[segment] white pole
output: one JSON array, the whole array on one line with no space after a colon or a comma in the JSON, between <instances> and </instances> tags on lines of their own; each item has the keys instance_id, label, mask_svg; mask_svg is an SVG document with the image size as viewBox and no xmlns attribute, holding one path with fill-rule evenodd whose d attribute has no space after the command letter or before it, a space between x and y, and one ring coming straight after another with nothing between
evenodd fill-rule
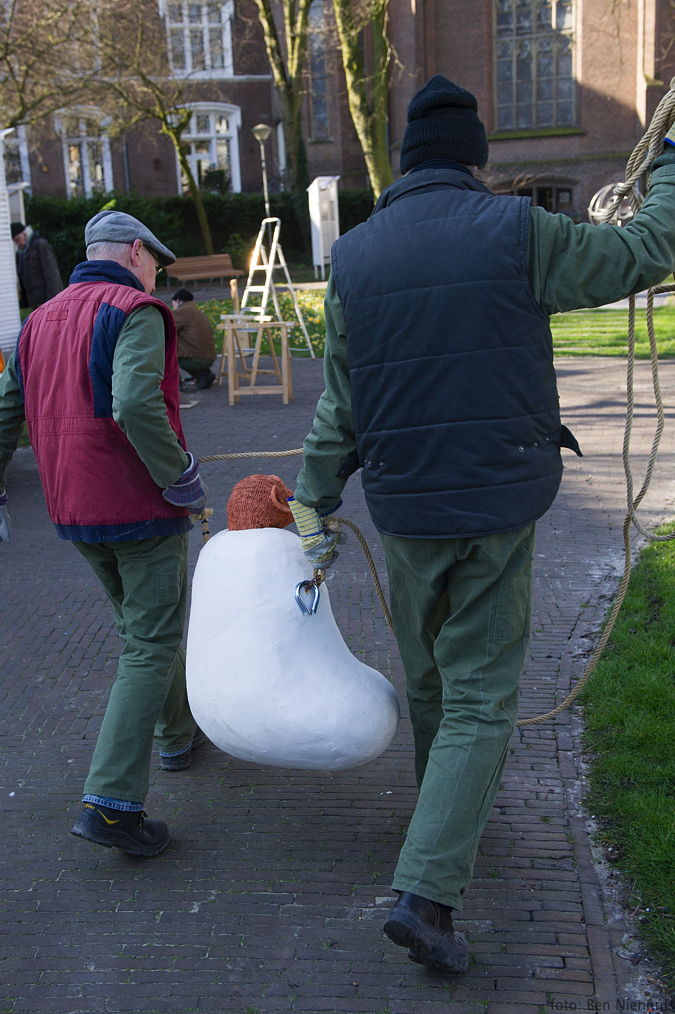
<instances>
[{"instance_id":1,"label":"white pole","mask_svg":"<svg viewBox=\"0 0 675 1014\"><path fill-rule=\"evenodd\" d=\"M263 191L264 197L265 214L268 219L270 216L270 210L266 164L265 149L264 142L260 141L261 166L262 170Z\"/></svg>"},{"instance_id":2,"label":"white pole","mask_svg":"<svg viewBox=\"0 0 675 1014\"><path fill-rule=\"evenodd\" d=\"M0 135L0 345L6 357L14 349L21 324L17 286L15 255L15 245L12 239L10 230L11 216L4 164L4 138L12 130L1 130Z\"/></svg>"}]
</instances>

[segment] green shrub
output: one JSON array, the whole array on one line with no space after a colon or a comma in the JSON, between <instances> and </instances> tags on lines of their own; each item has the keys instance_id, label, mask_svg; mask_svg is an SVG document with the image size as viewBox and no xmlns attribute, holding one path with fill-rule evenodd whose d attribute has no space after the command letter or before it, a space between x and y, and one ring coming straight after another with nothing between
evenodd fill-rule
<instances>
[{"instance_id":1,"label":"green shrub","mask_svg":"<svg viewBox=\"0 0 675 1014\"><path fill-rule=\"evenodd\" d=\"M43 196L26 198L26 220L53 245L65 282L75 266L85 258L83 233L87 221L104 208L112 208L132 214L145 224L179 257L203 254L204 250L194 205L191 198L177 195L154 197L146 197L135 194L109 194L86 198L66 199ZM259 194L222 194L204 193L203 198L216 252L230 252L236 267L245 268L248 253L254 244L264 212L263 196ZM271 214L282 220L281 240L286 260L308 260L309 237L304 235L306 227L299 221L292 196L288 193L270 194ZM346 191L338 193L341 233L346 231L367 218L372 210L372 194L368 191Z\"/></svg>"},{"instance_id":2,"label":"green shrub","mask_svg":"<svg viewBox=\"0 0 675 1014\"><path fill-rule=\"evenodd\" d=\"M137 194L100 194L90 198L76 198L28 197L25 204L26 221L52 242L65 282L76 265L84 260L84 227L88 220L104 208L114 208L118 211L125 211L142 221L179 257L191 257L205 252L194 202L188 197L142 197ZM203 194L215 250L230 253L237 268L244 268L247 255L255 240L261 219L265 217L265 206L260 194ZM306 225L299 222L292 195L286 194L271 194L270 200L271 212L282 220L282 241L286 260L308 260L309 236L305 235ZM344 191L339 194L341 231L346 232L370 216L374 204L370 191Z\"/></svg>"},{"instance_id":3,"label":"green shrub","mask_svg":"<svg viewBox=\"0 0 675 1014\"><path fill-rule=\"evenodd\" d=\"M367 219L373 211L374 199L372 191L368 190L338 191L339 218L340 230L343 234Z\"/></svg>"}]
</instances>

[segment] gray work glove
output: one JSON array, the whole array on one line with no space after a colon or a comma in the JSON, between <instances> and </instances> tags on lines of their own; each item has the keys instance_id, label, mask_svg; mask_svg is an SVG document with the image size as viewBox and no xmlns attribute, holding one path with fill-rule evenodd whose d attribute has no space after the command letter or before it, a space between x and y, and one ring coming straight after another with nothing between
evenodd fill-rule
<instances>
[{"instance_id":1,"label":"gray work glove","mask_svg":"<svg viewBox=\"0 0 675 1014\"><path fill-rule=\"evenodd\" d=\"M323 520L315 510L300 503L293 497L289 497L288 503L301 539L303 549L305 556L315 569L328 569L338 556L337 545L344 541L344 535L338 531L331 531L324 528Z\"/></svg>"},{"instance_id":2,"label":"gray work glove","mask_svg":"<svg viewBox=\"0 0 675 1014\"><path fill-rule=\"evenodd\" d=\"M0 493L0 541L9 543L11 540L11 518L7 508L7 495L3 489Z\"/></svg>"},{"instance_id":3,"label":"gray work glove","mask_svg":"<svg viewBox=\"0 0 675 1014\"><path fill-rule=\"evenodd\" d=\"M199 514L207 502L207 491L200 479L198 462L191 453L187 451L189 461L187 467L178 479L162 491L162 495L165 500L175 506L187 509L190 513Z\"/></svg>"}]
</instances>

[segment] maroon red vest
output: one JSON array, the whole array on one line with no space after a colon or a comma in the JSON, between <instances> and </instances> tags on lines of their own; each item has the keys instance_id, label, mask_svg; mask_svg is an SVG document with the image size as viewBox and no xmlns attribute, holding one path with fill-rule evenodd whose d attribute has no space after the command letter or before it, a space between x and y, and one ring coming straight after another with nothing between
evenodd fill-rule
<instances>
[{"instance_id":1,"label":"maroon red vest","mask_svg":"<svg viewBox=\"0 0 675 1014\"><path fill-rule=\"evenodd\" d=\"M186 511L167 503L134 448L112 417L112 364L119 332L130 313L144 306L155 306L163 316L165 332L165 370L161 385L168 421L182 447L186 447L179 414L179 375L173 314L163 303L135 287L135 277L112 261L92 261L77 266L68 288L32 313L23 328L18 343L17 365L24 396L26 420L45 495L49 514L62 538L88 542L125 541L187 531L191 525Z\"/></svg>"}]
</instances>

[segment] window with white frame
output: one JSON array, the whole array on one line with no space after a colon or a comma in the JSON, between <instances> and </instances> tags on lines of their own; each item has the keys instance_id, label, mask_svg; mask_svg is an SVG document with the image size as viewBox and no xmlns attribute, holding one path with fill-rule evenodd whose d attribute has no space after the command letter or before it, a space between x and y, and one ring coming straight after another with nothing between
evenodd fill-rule
<instances>
[{"instance_id":1,"label":"window with white frame","mask_svg":"<svg viewBox=\"0 0 675 1014\"><path fill-rule=\"evenodd\" d=\"M241 113L238 107L221 104L193 106L189 127L182 135L181 142L192 173L201 190L212 188L221 192L228 190L238 193L241 189L238 134L241 123ZM183 191L187 189L187 179L181 178L180 187Z\"/></svg>"},{"instance_id":2,"label":"window with white frame","mask_svg":"<svg viewBox=\"0 0 675 1014\"><path fill-rule=\"evenodd\" d=\"M233 69L231 24L234 10L233 0L225 2L195 2L189 0L181 2L167 2L159 4L165 14L170 63L174 74L205 77L218 76L232 76Z\"/></svg>"},{"instance_id":3,"label":"window with white frame","mask_svg":"<svg viewBox=\"0 0 675 1014\"><path fill-rule=\"evenodd\" d=\"M498 130L532 129L575 125L576 120L575 87L573 68L574 30L574 0L495 0L496 124Z\"/></svg>"},{"instance_id":4,"label":"window with white frame","mask_svg":"<svg viewBox=\"0 0 675 1014\"><path fill-rule=\"evenodd\" d=\"M109 139L106 132L105 123L95 112L89 111L84 113L74 112L60 115L56 121L56 128L61 137L67 186L68 197L89 197L96 193L108 192L113 189L112 165Z\"/></svg>"},{"instance_id":5,"label":"window with white frame","mask_svg":"<svg viewBox=\"0 0 675 1014\"><path fill-rule=\"evenodd\" d=\"M4 157L6 181L9 186L24 184L26 190L30 192L31 186L31 176L25 125L19 125L14 131L6 133L4 139Z\"/></svg>"}]
</instances>

